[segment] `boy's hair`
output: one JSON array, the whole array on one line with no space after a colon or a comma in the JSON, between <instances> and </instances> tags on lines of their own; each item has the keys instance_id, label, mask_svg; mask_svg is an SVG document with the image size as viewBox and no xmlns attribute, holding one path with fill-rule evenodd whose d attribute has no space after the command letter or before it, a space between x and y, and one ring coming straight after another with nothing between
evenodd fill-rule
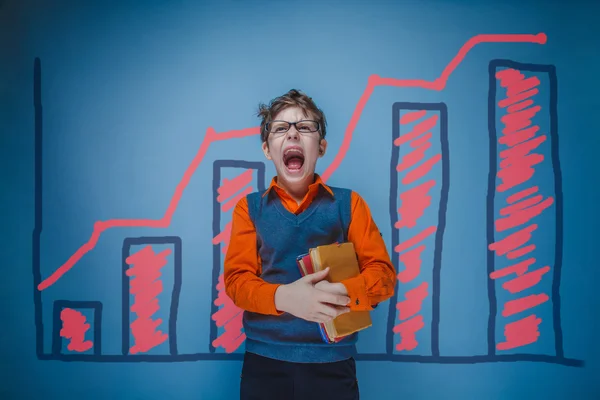
<instances>
[{"instance_id":1,"label":"boy's hair","mask_svg":"<svg viewBox=\"0 0 600 400\"><path fill-rule=\"evenodd\" d=\"M314 119L319 123L320 135L321 139L325 138L326 132L326 119L323 112L315 103L312 99L301 91L295 89L291 89L285 94L275 98L270 101L269 105L260 103L257 116L261 118L261 141L266 143L269 133L266 129L266 125L272 121L274 116L288 107L295 106L302 108L305 114L312 114Z\"/></svg>"}]
</instances>

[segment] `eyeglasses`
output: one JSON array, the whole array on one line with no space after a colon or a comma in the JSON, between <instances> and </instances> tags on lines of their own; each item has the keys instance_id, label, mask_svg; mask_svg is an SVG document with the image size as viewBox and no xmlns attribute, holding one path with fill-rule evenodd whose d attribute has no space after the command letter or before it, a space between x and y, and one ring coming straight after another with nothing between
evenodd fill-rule
<instances>
[{"instance_id":1,"label":"eyeglasses","mask_svg":"<svg viewBox=\"0 0 600 400\"><path fill-rule=\"evenodd\" d=\"M307 120L292 122L282 121L276 120L266 124L265 128L272 136L276 137L280 137L287 133L292 125L301 135L311 135L319 131L320 127L319 123L317 121Z\"/></svg>"}]
</instances>

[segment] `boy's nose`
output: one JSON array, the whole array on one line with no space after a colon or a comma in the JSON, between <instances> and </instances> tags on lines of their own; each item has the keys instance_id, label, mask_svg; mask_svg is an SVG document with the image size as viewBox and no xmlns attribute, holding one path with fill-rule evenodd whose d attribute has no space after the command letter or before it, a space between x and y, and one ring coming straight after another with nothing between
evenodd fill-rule
<instances>
[{"instance_id":1,"label":"boy's nose","mask_svg":"<svg viewBox=\"0 0 600 400\"><path fill-rule=\"evenodd\" d=\"M298 139L299 135L298 131L296 130L295 126L291 126L287 133L287 134L288 139Z\"/></svg>"}]
</instances>

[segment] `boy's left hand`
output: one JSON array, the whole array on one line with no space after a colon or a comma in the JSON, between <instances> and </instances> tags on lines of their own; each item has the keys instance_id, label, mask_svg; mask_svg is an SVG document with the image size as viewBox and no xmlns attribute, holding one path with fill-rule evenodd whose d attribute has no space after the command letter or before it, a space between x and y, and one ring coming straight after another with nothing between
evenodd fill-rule
<instances>
[{"instance_id":1,"label":"boy's left hand","mask_svg":"<svg viewBox=\"0 0 600 400\"><path fill-rule=\"evenodd\" d=\"M314 285L315 288L323 291L335 294L345 295L349 295L348 294L346 287L341 283L333 283L329 282L326 280L321 280Z\"/></svg>"}]
</instances>

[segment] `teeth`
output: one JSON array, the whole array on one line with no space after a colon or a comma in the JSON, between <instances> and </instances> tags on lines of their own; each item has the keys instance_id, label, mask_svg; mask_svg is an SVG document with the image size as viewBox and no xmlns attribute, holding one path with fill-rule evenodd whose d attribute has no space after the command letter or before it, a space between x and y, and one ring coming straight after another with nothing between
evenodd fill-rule
<instances>
[{"instance_id":1,"label":"teeth","mask_svg":"<svg viewBox=\"0 0 600 400\"><path fill-rule=\"evenodd\" d=\"M298 149L290 149L285 151L286 155L293 152L296 153L302 154L302 151Z\"/></svg>"},{"instance_id":2,"label":"teeth","mask_svg":"<svg viewBox=\"0 0 600 400\"><path fill-rule=\"evenodd\" d=\"M291 148L284 151L283 159L286 164L288 160L295 155L299 155L302 159L304 158L303 153L304 152L300 149L295 148Z\"/></svg>"}]
</instances>

